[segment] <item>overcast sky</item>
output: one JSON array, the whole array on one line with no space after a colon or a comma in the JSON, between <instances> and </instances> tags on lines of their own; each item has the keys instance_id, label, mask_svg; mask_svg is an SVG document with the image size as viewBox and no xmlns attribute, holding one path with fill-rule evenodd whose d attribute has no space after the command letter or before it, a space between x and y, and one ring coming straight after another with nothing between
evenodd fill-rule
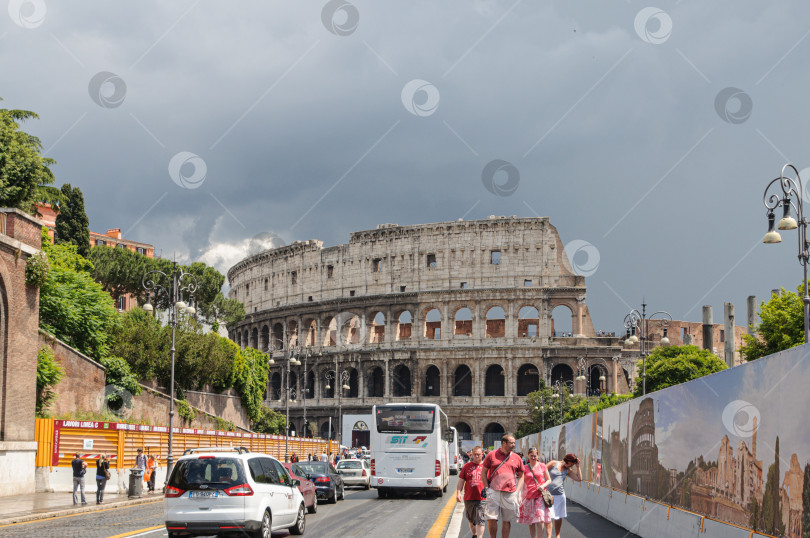
<instances>
[{"instance_id":1,"label":"overcast sky","mask_svg":"<svg viewBox=\"0 0 810 538\"><path fill-rule=\"evenodd\" d=\"M41 116L23 127L42 139L45 155L56 159L57 186L67 182L82 189L92 231L121 227L127 238L154 244L160 256L207 260L224 272L244 255L253 236L273 234L283 243L316 238L328 245L347 243L351 232L390 222L403 225L500 215L549 216L587 281L589 305L596 329L621 330L623 316L645 296L651 310L667 310L677 319L700 321L702 304L714 305L715 322L722 322L723 302L735 302L738 324L745 324L745 298L753 293L762 301L773 287L795 288L801 280L795 232L785 232L782 245L761 245L766 223L762 192L788 161L801 170L810 166L808 78L810 3L797 0L771 4L749 1L663 1L653 6L635 1L598 2L462 1L373 2L368 0L219 2L205 1L145 2L7 0L7 16L0 16L3 107L33 110Z\"/></svg>"}]
</instances>

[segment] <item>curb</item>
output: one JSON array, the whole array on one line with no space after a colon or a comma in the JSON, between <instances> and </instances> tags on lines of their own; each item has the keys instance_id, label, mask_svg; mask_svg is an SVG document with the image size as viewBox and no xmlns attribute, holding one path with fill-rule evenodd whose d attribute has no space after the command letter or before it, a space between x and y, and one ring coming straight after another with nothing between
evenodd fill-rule
<instances>
[{"instance_id":1,"label":"curb","mask_svg":"<svg viewBox=\"0 0 810 538\"><path fill-rule=\"evenodd\" d=\"M111 509L161 502L164 500L162 495L158 497L142 498L106 504L64 509L53 511L14 517L4 519L0 519L0 527L19 523L23 523L63 516L94 512Z\"/></svg>"}]
</instances>

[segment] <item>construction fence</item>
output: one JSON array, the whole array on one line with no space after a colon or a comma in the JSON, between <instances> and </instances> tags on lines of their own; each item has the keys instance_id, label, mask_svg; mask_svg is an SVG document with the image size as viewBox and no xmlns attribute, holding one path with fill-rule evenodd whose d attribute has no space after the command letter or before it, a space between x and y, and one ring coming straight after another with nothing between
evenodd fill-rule
<instances>
[{"instance_id":1,"label":"construction fence","mask_svg":"<svg viewBox=\"0 0 810 538\"><path fill-rule=\"evenodd\" d=\"M36 419L35 439L37 443L36 467L70 467L74 454L78 452L82 459L98 459L102 454L110 457L111 469L126 469L134 466L137 449L142 448L145 454L155 456L161 462L166 460L169 441L169 427L162 426L95 421ZM252 452L267 453L284 462L285 450L285 436L277 435L174 427L173 432L173 456L177 459L186 449L202 447L245 447ZM297 454L300 459L306 459L306 454L337 453L339 446L337 442L310 438L290 437L286 439L288 455Z\"/></svg>"}]
</instances>

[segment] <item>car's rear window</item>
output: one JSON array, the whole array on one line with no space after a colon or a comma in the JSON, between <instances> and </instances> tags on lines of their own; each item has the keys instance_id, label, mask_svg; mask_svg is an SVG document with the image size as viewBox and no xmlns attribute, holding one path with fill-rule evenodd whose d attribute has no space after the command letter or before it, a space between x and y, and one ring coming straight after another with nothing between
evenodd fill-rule
<instances>
[{"instance_id":1,"label":"car's rear window","mask_svg":"<svg viewBox=\"0 0 810 538\"><path fill-rule=\"evenodd\" d=\"M232 486L246 483L245 475L242 460L226 457L204 457L180 460L174 468L168 485L184 490L211 489L225 489Z\"/></svg>"},{"instance_id":2,"label":"car's rear window","mask_svg":"<svg viewBox=\"0 0 810 538\"><path fill-rule=\"evenodd\" d=\"M339 461L337 467L339 469L361 469L362 465L360 461Z\"/></svg>"},{"instance_id":3,"label":"car's rear window","mask_svg":"<svg viewBox=\"0 0 810 538\"><path fill-rule=\"evenodd\" d=\"M303 463L297 463L293 470L297 467L306 474L328 474L326 462L305 462Z\"/></svg>"}]
</instances>

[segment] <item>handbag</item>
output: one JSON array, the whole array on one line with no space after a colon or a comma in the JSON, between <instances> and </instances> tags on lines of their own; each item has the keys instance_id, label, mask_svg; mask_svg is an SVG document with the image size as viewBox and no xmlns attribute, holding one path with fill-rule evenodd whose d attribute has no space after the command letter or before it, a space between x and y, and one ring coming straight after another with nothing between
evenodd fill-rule
<instances>
[{"instance_id":1,"label":"handbag","mask_svg":"<svg viewBox=\"0 0 810 538\"><path fill-rule=\"evenodd\" d=\"M554 502L553 496L549 493L547 489L543 488L540 488L539 482L534 474L534 473L530 466L529 469L530 473L536 484L538 488L541 492L542 499L546 507L552 507Z\"/></svg>"},{"instance_id":2,"label":"handbag","mask_svg":"<svg viewBox=\"0 0 810 538\"><path fill-rule=\"evenodd\" d=\"M110 480L111 479L111 475L109 469L108 470L108 465L105 461L104 474L106 480Z\"/></svg>"}]
</instances>

